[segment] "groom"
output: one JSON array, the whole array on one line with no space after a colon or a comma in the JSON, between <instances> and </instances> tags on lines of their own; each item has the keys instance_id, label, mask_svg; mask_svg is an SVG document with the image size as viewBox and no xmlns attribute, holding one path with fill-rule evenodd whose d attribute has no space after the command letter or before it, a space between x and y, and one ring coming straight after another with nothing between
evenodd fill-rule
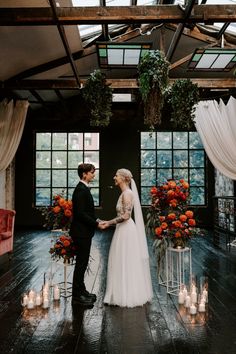
<instances>
[{"instance_id":1,"label":"groom","mask_svg":"<svg viewBox=\"0 0 236 354\"><path fill-rule=\"evenodd\" d=\"M77 249L76 261L73 275L72 294L72 304L77 304L87 306L93 305L96 300L96 295L89 293L86 289L84 281L84 276L88 265L90 253L92 238L97 227L100 227L99 223L95 216L93 198L90 192L89 183L95 178L95 166L88 163L83 163L78 166L78 173L80 180L75 189L72 196L73 210L73 216L70 231L70 235L72 238Z\"/></svg>"}]
</instances>

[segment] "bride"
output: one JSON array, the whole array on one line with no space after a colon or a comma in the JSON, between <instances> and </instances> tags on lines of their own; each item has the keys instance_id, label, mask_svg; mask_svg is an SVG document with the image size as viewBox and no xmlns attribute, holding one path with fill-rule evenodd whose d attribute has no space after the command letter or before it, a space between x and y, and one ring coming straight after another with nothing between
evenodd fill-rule
<instances>
[{"instance_id":1,"label":"bride","mask_svg":"<svg viewBox=\"0 0 236 354\"><path fill-rule=\"evenodd\" d=\"M104 221L102 226L104 229L112 225L116 225L109 253L108 263L107 284L104 302L105 304L116 305L123 307L130 307L141 306L150 301L153 295L150 272L148 250L142 212L136 185L129 170L121 168L117 171L114 177L115 184L122 190L118 200L116 208L117 212L117 216L113 219L108 221ZM134 210L134 221L131 216L132 210Z\"/></svg>"}]
</instances>

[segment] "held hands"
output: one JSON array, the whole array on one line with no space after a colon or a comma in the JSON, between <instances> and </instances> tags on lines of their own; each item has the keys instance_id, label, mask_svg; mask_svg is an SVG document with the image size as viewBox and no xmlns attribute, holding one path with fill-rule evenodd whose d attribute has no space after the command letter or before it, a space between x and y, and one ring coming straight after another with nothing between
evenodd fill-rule
<instances>
[{"instance_id":1,"label":"held hands","mask_svg":"<svg viewBox=\"0 0 236 354\"><path fill-rule=\"evenodd\" d=\"M109 222L104 220L100 220L98 226L99 229L103 230L109 227L110 226Z\"/></svg>"}]
</instances>

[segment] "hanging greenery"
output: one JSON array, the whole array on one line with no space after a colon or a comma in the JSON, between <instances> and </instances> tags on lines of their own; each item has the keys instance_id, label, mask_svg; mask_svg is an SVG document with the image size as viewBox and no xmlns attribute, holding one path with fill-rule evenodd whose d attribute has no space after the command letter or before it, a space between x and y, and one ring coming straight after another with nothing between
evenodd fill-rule
<instances>
[{"instance_id":1,"label":"hanging greenery","mask_svg":"<svg viewBox=\"0 0 236 354\"><path fill-rule=\"evenodd\" d=\"M175 128L178 128L190 130L194 126L195 110L195 106L199 101L199 89L197 85L192 83L190 79L177 79L172 86L168 89L167 100L171 105L172 110L171 115L171 122Z\"/></svg>"},{"instance_id":2,"label":"hanging greenery","mask_svg":"<svg viewBox=\"0 0 236 354\"><path fill-rule=\"evenodd\" d=\"M149 128L153 130L155 125L159 125L161 122L161 110L163 106L164 100L164 93L168 84L169 63L162 52L158 50L152 51L147 51L141 60L138 66L138 77L139 87L142 98L144 105L144 123L149 126Z\"/></svg>"},{"instance_id":3,"label":"hanging greenery","mask_svg":"<svg viewBox=\"0 0 236 354\"><path fill-rule=\"evenodd\" d=\"M91 73L89 78L88 78L82 91L82 94L87 104L90 111L91 116L90 125L93 126L102 126L104 127L109 125L112 114L112 90L106 83L106 79L104 74L102 74L100 70L96 70Z\"/></svg>"}]
</instances>

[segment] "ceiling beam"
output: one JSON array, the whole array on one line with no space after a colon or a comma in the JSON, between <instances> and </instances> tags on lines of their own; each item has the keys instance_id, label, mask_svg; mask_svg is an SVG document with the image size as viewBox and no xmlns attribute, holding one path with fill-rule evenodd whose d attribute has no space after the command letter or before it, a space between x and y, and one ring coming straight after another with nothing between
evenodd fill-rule
<instances>
[{"instance_id":1,"label":"ceiling beam","mask_svg":"<svg viewBox=\"0 0 236 354\"><path fill-rule=\"evenodd\" d=\"M72 53L70 49L69 45L65 32L64 26L58 23L57 9L56 5L55 0L49 0L50 4L53 14L53 18L56 20L57 24L58 31L60 36L66 53L68 58L68 62L70 62L71 67L78 86L80 86L80 81L78 71L75 63L73 57Z\"/></svg>"},{"instance_id":2,"label":"ceiling beam","mask_svg":"<svg viewBox=\"0 0 236 354\"><path fill-rule=\"evenodd\" d=\"M155 6L136 6L92 7L58 7L57 10L58 21L53 16L52 9L47 7L41 8L37 7L33 8L1 8L0 15L0 26L39 26L57 25L58 22L63 25L89 24L136 23L183 23L186 21L184 12L179 5L157 5ZM193 13L188 18L187 23L202 23L211 24L215 22L236 22L236 5L195 5Z\"/></svg>"},{"instance_id":3,"label":"ceiling beam","mask_svg":"<svg viewBox=\"0 0 236 354\"><path fill-rule=\"evenodd\" d=\"M184 29L185 25L185 23L180 23L178 26L176 31L175 32L169 47L167 52L166 57L168 61L171 61L172 58L178 43L180 39ZM184 11L184 14L186 22L190 16L195 3L195 0L189 0L186 7Z\"/></svg>"},{"instance_id":4,"label":"ceiling beam","mask_svg":"<svg viewBox=\"0 0 236 354\"><path fill-rule=\"evenodd\" d=\"M77 83L75 79L67 79L59 80L24 80L16 82L0 82L0 89L4 90L8 89L13 90L57 90L79 90ZM235 78L231 78L225 79L220 78L216 79L212 78L207 79L195 78L190 79L193 83L197 83L199 87L206 88L236 88L236 82ZM114 89L136 89L139 87L136 79L107 79L106 82ZM176 79L171 78L169 81L171 85ZM81 80L82 87L86 80L82 79Z\"/></svg>"}]
</instances>

